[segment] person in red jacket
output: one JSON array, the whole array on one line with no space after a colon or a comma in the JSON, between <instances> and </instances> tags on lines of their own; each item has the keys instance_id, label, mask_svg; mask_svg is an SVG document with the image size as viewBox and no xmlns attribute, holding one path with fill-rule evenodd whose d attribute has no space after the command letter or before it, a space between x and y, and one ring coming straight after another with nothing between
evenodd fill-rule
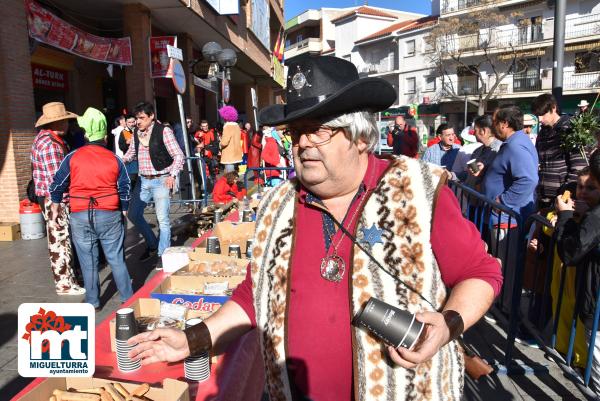
<instances>
[{"instance_id":1,"label":"person in red jacket","mask_svg":"<svg viewBox=\"0 0 600 401\"><path fill-rule=\"evenodd\" d=\"M250 123L246 123L245 128L248 134L249 140L249 145L247 167L250 168L256 168L260 167L260 163L262 147L262 132L260 129L255 131ZM259 172L254 172L253 176L255 181L259 180L260 176Z\"/></svg>"},{"instance_id":2,"label":"person in red jacket","mask_svg":"<svg viewBox=\"0 0 600 401\"><path fill-rule=\"evenodd\" d=\"M395 119L395 125L389 130L387 138L387 144L393 148L393 155L404 155L412 158L416 158L418 154L418 146L419 138L416 127L411 126L407 124L403 116L397 116Z\"/></svg>"},{"instance_id":3,"label":"person in red jacket","mask_svg":"<svg viewBox=\"0 0 600 401\"><path fill-rule=\"evenodd\" d=\"M230 172L225 174L220 178L219 178L215 184L212 195L213 195L213 201L216 203L226 203L230 202L234 199L238 199L241 200L246 194L246 189L238 189L237 182L238 175L234 172Z\"/></svg>"},{"instance_id":4,"label":"person in red jacket","mask_svg":"<svg viewBox=\"0 0 600 401\"><path fill-rule=\"evenodd\" d=\"M214 178L218 171L218 162L219 144L218 135L216 134L214 129L209 129L209 125L207 120L202 120L200 126L200 130L194 134L194 138L197 142L196 151L202 155L208 168L209 175L214 179Z\"/></svg>"}]
</instances>

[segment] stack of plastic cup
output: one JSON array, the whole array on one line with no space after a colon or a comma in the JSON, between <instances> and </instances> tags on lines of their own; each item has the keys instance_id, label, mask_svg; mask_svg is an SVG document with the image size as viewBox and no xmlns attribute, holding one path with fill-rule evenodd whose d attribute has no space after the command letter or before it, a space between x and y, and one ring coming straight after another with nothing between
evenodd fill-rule
<instances>
[{"instance_id":1,"label":"stack of plastic cup","mask_svg":"<svg viewBox=\"0 0 600 401\"><path fill-rule=\"evenodd\" d=\"M220 254L221 252L219 238L216 236L212 236L207 239L207 241L206 252L209 253Z\"/></svg>"},{"instance_id":2,"label":"stack of plastic cup","mask_svg":"<svg viewBox=\"0 0 600 401\"><path fill-rule=\"evenodd\" d=\"M196 381L201 382L207 380L210 376L210 360L208 351L198 355L185 358L184 363L184 368L185 378L191 381ZM187 329L188 328L202 322L202 319L198 318L187 319L185 324Z\"/></svg>"},{"instance_id":3,"label":"stack of plastic cup","mask_svg":"<svg viewBox=\"0 0 600 401\"><path fill-rule=\"evenodd\" d=\"M121 308L116 313L116 345L117 361L118 367L121 372L133 372L141 367L141 359L133 360L128 356L129 351L135 346L127 345L127 341L132 337L138 334L137 323L135 319L133 308Z\"/></svg>"}]
</instances>

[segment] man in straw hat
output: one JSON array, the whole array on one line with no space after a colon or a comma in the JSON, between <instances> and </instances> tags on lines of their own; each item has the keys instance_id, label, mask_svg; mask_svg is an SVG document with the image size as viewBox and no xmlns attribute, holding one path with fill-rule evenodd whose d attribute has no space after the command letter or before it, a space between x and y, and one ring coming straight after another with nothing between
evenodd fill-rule
<instances>
[{"instance_id":1,"label":"man in straw hat","mask_svg":"<svg viewBox=\"0 0 600 401\"><path fill-rule=\"evenodd\" d=\"M130 197L130 180L124 162L106 147L107 124L104 114L96 109L89 107L82 116L77 119L80 127L85 130L85 134L88 144L67 155L60 165L53 182L49 190L52 202L51 210L55 216L65 192L69 191L71 213L70 222L78 258L83 272L84 284L86 291L85 302L92 304L96 309L100 310L99 249L100 243L111 271L123 303L133 294L130 277L125 263L124 250L125 227L124 221Z\"/></svg>"},{"instance_id":2,"label":"man in straw hat","mask_svg":"<svg viewBox=\"0 0 600 401\"><path fill-rule=\"evenodd\" d=\"M67 131L69 119L75 119L77 115L66 110L64 104L59 102L53 102L43 105L42 114L34 126L42 128L34 140L31 152L32 172L36 195L47 223L47 234L51 268L53 273L56 292L60 295L82 295L86 291L78 285L72 267L72 259L73 255L69 232L69 207L67 203L61 202L52 210L49 188L62 161L68 152L64 137Z\"/></svg>"},{"instance_id":3,"label":"man in straw hat","mask_svg":"<svg viewBox=\"0 0 600 401\"><path fill-rule=\"evenodd\" d=\"M431 399L460 400L463 381L463 359L455 339L486 312L503 282L497 262L487 254L474 226L463 218L453 192L443 184L446 178L442 168L403 156L380 160L374 154L380 134L372 113L388 108L397 96L389 82L379 78L359 79L355 65L341 58L307 56L289 64L286 105L272 105L259 112L263 125L289 125L297 177L274 188L263 197L258 208L252 258L245 281L237 288L231 300L205 321L184 331L160 329L133 337L131 357L141 357L143 365L160 360L177 360L206 351L256 327L266 371L266 389L271 400L313 399L318 400ZM368 331L352 326L353 318L372 296L414 314L426 326L417 345L411 349L386 346ZM444 238L448 232L460 232L450 247ZM454 288L449 295L446 286Z\"/></svg>"},{"instance_id":4,"label":"man in straw hat","mask_svg":"<svg viewBox=\"0 0 600 401\"><path fill-rule=\"evenodd\" d=\"M578 107L578 111L577 113L578 115L586 112L589 110L589 104L587 100L583 99L584 100L581 100L577 106Z\"/></svg>"}]
</instances>

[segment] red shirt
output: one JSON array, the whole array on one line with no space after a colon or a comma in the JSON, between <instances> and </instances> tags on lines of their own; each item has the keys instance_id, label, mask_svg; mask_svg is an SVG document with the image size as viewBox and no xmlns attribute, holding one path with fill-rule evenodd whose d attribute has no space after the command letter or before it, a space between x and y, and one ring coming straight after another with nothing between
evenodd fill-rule
<instances>
[{"instance_id":1,"label":"red shirt","mask_svg":"<svg viewBox=\"0 0 600 401\"><path fill-rule=\"evenodd\" d=\"M216 203L226 203L231 201L235 198L229 193L234 193L236 198L241 200L246 193L246 189L239 190L236 183L230 186L227 182L226 177L223 176L217 180L214 187L212 195L213 195L213 201Z\"/></svg>"},{"instance_id":2,"label":"red shirt","mask_svg":"<svg viewBox=\"0 0 600 401\"><path fill-rule=\"evenodd\" d=\"M288 314L288 359L303 361L298 368L290 372L290 377L309 398L317 400L347 400L352 398L352 372L351 317L349 313L348 281L349 271L345 273L341 283L331 283L320 276L319 265L325 254L321 211L303 202L305 193L300 192L296 219L297 233L291 271L291 282ZM432 248L439 265L443 281L449 288L468 278L479 278L489 283L498 295L502 282L501 271L496 261L486 253L478 231L472 223L463 218L456 198L448 187L442 187L435 210L431 239ZM249 267L246 278L235 290L231 299L242 307L251 319L253 326L256 324ZM375 158L372 154L363 182L367 190L374 189L390 161ZM345 236L338 247L338 255L343 258L348 269L352 241ZM362 198L351 205L344 223L347 228L349 220L354 220L350 231L354 233L356 218L351 219ZM333 239L333 243L337 244L342 234L339 229ZM462 235L452 236L451 243L447 235L454 232Z\"/></svg>"}]
</instances>

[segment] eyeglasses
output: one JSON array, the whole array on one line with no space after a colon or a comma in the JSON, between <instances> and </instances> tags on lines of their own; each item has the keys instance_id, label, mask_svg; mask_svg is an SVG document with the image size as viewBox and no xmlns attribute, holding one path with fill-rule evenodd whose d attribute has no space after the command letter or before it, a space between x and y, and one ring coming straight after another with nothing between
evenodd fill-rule
<instances>
[{"instance_id":1,"label":"eyeglasses","mask_svg":"<svg viewBox=\"0 0 600 401\"><path fill-rule=\"evenodd\" d=\"M330 142L332 137L343 128L331 128L323 126L306 126L302 127L296 126L298 127L289 127L289 131L291 136L293 145L298 145L302 135L306 135L306 137L310 143L314 146L320 146Z\"/></svg>"}]
</instances>

